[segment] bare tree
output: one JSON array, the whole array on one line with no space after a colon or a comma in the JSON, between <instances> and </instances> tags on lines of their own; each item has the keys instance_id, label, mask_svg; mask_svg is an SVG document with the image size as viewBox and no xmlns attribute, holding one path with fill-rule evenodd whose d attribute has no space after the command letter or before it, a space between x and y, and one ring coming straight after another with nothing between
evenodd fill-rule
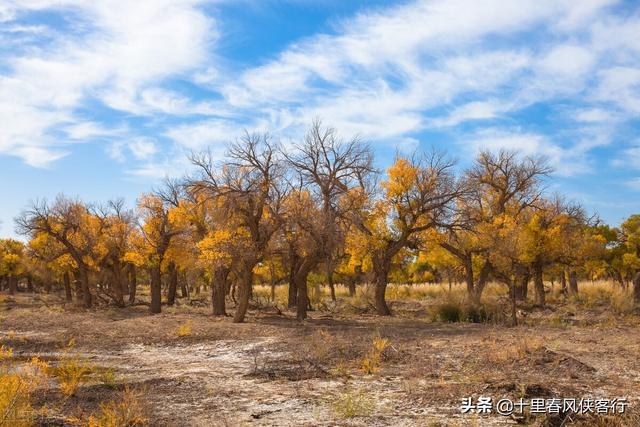
<instances>
[{"instance_id":1,"label":"bare tree","mask_svg":"<svg viewBox=\"0 0 640 427\"><path fill-rule=\"evenodd\" d=\"M284 191L280 184L284 166L278 157L277 146L267 134L262 135L246 133L244 137L232 144L228 153L228 160L222 163L216 162L210 151L191 155L191 161L199 170L198 175L190 179L188 185L191 190L205 198L216 200L224 213L246 231L250 237L250 245L237 263L237 276L239 284L239 300L234 317L234 322L243 322L248 308L253 282L253 269L265 256L271 238L282 224L281 207Z\"/></svg>"},{"instance_id":2,"label":"bare tree","mask_svg":"<svg viewBox=\"0 0 640 427\"><path fill-rule=\"evenodd\" d=\"M309 274L320 262L332 259L341 243L344 226L353 207L345 202L345 196L356 188L366 192L371 182L371 176L375 171L372 162L372 154L369 147L356 137L346 141L339 138L335 130L329 127L324 127L319 120L314 120L302 143L296 145L292 153L283 153L291 168L290 188L297 199L296 203L305 203L305 210L290 209L287 216L290 227L296 230L299 242L291 248L305 249L290 257L297 260L291 275L292 285L297 291L296 302L298 319L306 319L309 302L307 295L307 279Z\"/></svg>"}]
</instances>

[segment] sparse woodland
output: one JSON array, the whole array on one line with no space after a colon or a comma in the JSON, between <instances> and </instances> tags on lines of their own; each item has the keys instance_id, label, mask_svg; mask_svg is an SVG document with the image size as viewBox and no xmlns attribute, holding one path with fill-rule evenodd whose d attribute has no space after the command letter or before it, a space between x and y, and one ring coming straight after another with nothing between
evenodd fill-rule
<instances>
[{"instance_id":1,"label":"sparse woodland","mask_svg":"<svg viewBox=\"0 0 640 427\"><path fill-rule=\"evenodd\" d=\"M318 277L336 301L335 284L347 285L352 296L359 285L374 288L373 304L378 315L391 315L385 296L389 283L465 283L469 301L480 305L485 287L492 280L507 288L514 307L530 296L541 308L551 287L556 285L565 296L579 293L578 281L609 279L625 290L634 282L633 298L640 304L640 283L633 278L640 267L640 216L632 215L618 229L602 223L559 195L544 192L551 171L544 159L522 156L515 152L481 152L470 169L460 171L446 154L437 151L397 157L384 174L374 168L372 150L358 139L341 140L334 130L315 122L302 142L285 150L268 135L247 134L231 146L226 159L217 163L207 151L190 156L198 172L181 180L168 180L160 188L140 196L136 209L130 210L119 200L94 205L62 194L53 201L40 200L30 205L16 221L18 231L29 239L26 244L10 239L1 240L0 284L10 295L20 290L64 293L66 300L86 307L148 303L150 313L160 313L164 304L173 305L177 299L209 292L214 316L227 314L227 301L234 301L234 322L244 322L254 285L288 286L288 306L296 309L297 319L305 319L310 308L309 276ZM138 287L149 289L149 301L138 297Z\"/></svg>"},{"instance_id":2,"label":"sparse woodland","mask_svg":"<svg viewBox=\"0 0 640 427\"><path fill-rule=\"evenodd\" d=\"M413 397L427 373L410 371L425 363L443 379L447 369L433 358L438 351L414 350L432 323L446 333L463 333L457 322L491 324L504 333L482 331L483 336L446 343L451 348L479 339L475 355L464 348L456 350L462 369L484 351L498 365L512 359L522 374L541 351L550 352L551 339L525 339L541 318L546 326L570 325L578 310L595 310L603 321L637 328L640 290L640 215L632 215L618 227L608 226L565 197L548 191L552 171L544 159L507 151L481 152L465 170L445 153L436 150L397 156L386 172L375 169L372 150L358 138L344 139L333 129L314 122L302 140L285 147L274 136L247 133L230 146L226 157L218 161L209 151L190 154L193 171L182 179L167 179L160 187L140 196L134 209L119 200L91 203L64 195L30 204L16 220L17 230L26 240L0 239L0 287L7 314L2 317L3 350L0 354L0 373L6 386L11 379L33 394L41 387L41 374L58 378L63 395L73 396L85 377L95 377L97 371L72 358L69 347L52 367L38 359L31 360L32 372L25 380L4 365L12 357L9 348L27 345L11 335L28 317L19 310L33 310L29 330L44 333L53 331L87 349L102 336L95 328L115 319L112 331L104 335L104 349L157 339L186 339L201 332L203 339L245 337L255 332L230 323L260 324L262 318L283 318L292 322L285 337L276 341L294 353L286 358L297 367L297 380L328 376L344 378L351 369L374 375L386 364L414 377L416 384L402 383L404 392ZM366 416L375 411L358 390L349 390L331 405L343 418ZM100 406L103 414L88 420L93 425L143 425L151 418L136 407L134 421L116 421L127 408L114 402ZM255 355L251 375L290 375ZM29 407L29 396L2 409L3 390L0 386L0 416L17 424L16 404ZM314 327L313 318L349 320L337 330ZM401 328L394 318L426 323ZM449 405L456 405L463 391L450 391ZM135 402L137 392L125 389L125 401ZM67 315L83 326L84 333L69 325ZM552 332L556 341L579 339ZM180 323L172 319L154 315L163 312L178 316ZM208 317L216 320L211 329L203 324ZM50 311L46 315L29 303ZM532 329L521 334L516 326ZM259 345L277 345L268 339ZM363 322L357 328L348 322ZM486 385L487 378L474 379Z\"/></svg>"}]
</instances>

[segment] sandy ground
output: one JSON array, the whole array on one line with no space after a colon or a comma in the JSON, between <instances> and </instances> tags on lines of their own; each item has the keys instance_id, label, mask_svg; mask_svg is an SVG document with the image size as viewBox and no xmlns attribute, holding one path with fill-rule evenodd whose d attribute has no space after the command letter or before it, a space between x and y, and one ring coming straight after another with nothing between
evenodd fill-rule
<instances>
[{"instance_id":1,"label":"sandy ground","mask_svg":"<svg viewBox=\"0 0 640 427\"><path fill-rule=\"evenodd\" d=\"M74 339L73 354L99 367L110 368L116 373L117 387L106 387L97 381L89 382L73 397L62 401L54 389L39 399L53 409L51 418L41 420L41 425L73 425L70 417L82 418L96 410L99 403L114 397L125 384L143 391L151 425L174 426L335 426L512 425L516 424L561 425L562 421L544 417L521 420L495 415L461 415L459 408L463 397L491 396L495 398L569 397L627 397L631 402L630 412L636 412L640 394L640 339L637 316L613 320L603 317L594 322L595 313L574 317L572 322L554 325L544 321L545 312L536 315L543 320L516 327L466 323L446 324L407 314L384 318L366 314L345 316L314 311L306 322L297 322L291 313L252 312L246 324L232 324L230 319L210 317L207 307L182 306L167 308L161 315L149 316L144 306L121 309L99 309L88 312L61 308L49 302L48 306L23 295L5 303L0 318L0 343L13 347L15 357L41 356L54 364L63 355L65 344ZM381 354L378 371L367 375L361 369L362 361L372 350L375 337L387 339L388 345ZM179 337L177 327L190 323L190 333Z\"/></svg>"}]
</instances>

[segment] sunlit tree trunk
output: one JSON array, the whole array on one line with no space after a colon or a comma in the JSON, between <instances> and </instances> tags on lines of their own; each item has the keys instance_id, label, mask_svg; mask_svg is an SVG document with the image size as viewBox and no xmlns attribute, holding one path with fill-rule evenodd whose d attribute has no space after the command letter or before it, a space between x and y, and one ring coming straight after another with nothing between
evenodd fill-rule
<instances>
[{"instance_id":1,"label":"sunlit tree trunk","mask_svg":"<svg viewBox=\"0 0 640 427\"><path fill-rule=\"evenodd\" d=\"M237 305L233 320L234 323L243 323L248 309L253 279L253 266L256 264L252 262L250 263L246 263L240 269L238 281L238 305Z\"/></svg>"},{"instance_id":2,"label":"sunlit tree trunk","mask_svg":"<svg viewBox=\"0 0 640 427\"><path fill-rule=\"evenodd\" d=\"M388 279L390 259L386 256L380 256L375 259L373 267L374 271L374 286L375 284L374 297L375 305L377 314L387 316L392 314L386 302L385 296Z\"/></svg>"}]
</instances>

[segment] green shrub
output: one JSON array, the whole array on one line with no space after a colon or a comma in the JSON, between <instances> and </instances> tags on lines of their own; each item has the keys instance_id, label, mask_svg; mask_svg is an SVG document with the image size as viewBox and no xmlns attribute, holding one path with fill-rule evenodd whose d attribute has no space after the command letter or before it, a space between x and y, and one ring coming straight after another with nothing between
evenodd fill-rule
<instances>
[{"instance_id":1,"label":"green shrub","mask_svg":"<svg viewBox=\"0 0 640 427\"><path fill-rule=\"evenodd\" d=\"M463 320L463 310L461 304L458 302L449 301L440 304L435 307L434 314L435 319L444 322L450 323L454 323L459 322Z\"/></svg>"}]
</instances>

